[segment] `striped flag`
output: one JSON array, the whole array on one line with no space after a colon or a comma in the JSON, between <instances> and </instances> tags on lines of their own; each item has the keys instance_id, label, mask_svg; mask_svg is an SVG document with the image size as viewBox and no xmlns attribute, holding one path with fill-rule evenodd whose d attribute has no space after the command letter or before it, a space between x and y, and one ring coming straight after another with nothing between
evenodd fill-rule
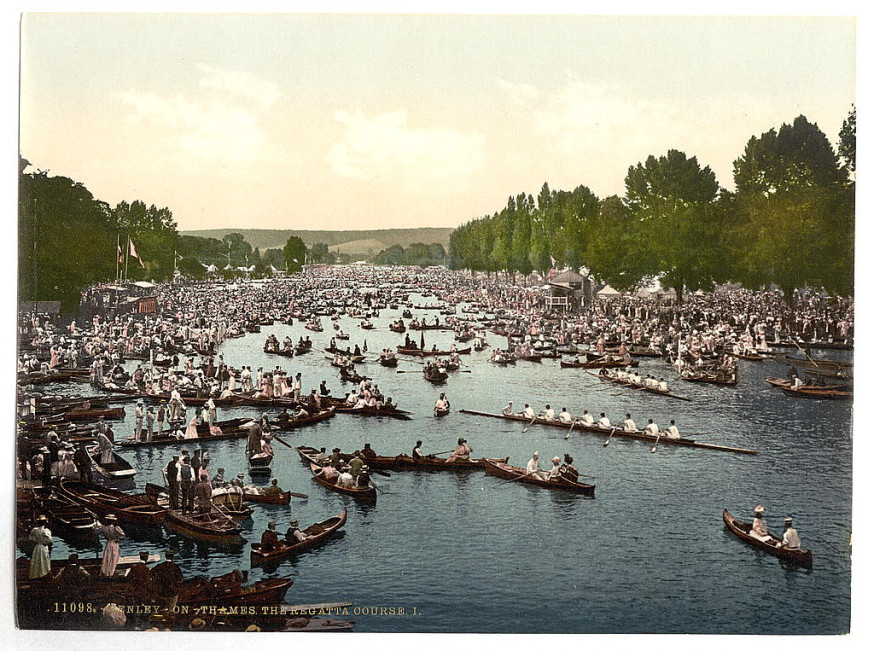
<instances>
[{"instance_id":1,"label":"striped flag","mask_svg":"<svg viewBox=\"0 0 874 651\"><path fill-rule=\"evenodd\" d=\"M119 264L123 262L123 253L119 243L117 243L117 263L120 263Z\"/></svg>"}]
</instances>

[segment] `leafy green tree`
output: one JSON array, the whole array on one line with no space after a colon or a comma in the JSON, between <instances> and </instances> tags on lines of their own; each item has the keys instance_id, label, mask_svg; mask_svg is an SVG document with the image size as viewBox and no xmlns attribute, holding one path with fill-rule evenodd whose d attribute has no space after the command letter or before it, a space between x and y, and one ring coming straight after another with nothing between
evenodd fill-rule
<instances>
[{"instance_id":1,"label":"leafy green tree","mask_svg":"<svg viewBox=\"0 0 874 651\"><path fill-rule=\"evenodd\" d=\"M853 106L848 116L844 121L839 135L838 152L850 174L854 176L856 169L856 108Z\"/></svg>"},{"instance_id":2,"label":"leafy green tree","mask_svg":"<svg viewBox=\"0 0 874 651\"><path fill-rule=\"evenodd\" d=\"M307 249L302 239L297 236L290 236L283 249L283 256L288 272L300 272L306 259Z\"/></svg>"},{"instance_id":3,"label":"leafy green tree","mask_svg":"<svg viewBox=\"0 0 874 651\"><path fill-rule=\"evenodd\" d=\"M676 290L677 302L682 302L684 289L711 289L717 273L713 259L719 243L713 239L719 228L714 207L719 188L715 175L709 167L702 168L695 157L688 158L685 153L670 149L664 157L649 156L645 162L629 168L625 181L626 189L625 203L633 220L632 228L634 247L625 254L640 257L642 270L645 275L660 275L662 283Z\"/></svg>"},{"instance_id":4,"label":"leafy green tree","mask_svg":"<svg viewBox=\"0 0 874 651\"><path fill-rule=\"evenodd\" d=\"M839 165L838 156L821 130L802 115L789 124L750 139L742 156L733 163L736 193L735 205L738 211L736 238L741 244L738 255L737 278L751 287L775 283L781 288L785 299L791 303L794 299L794 290L806 286L842 293L851 293L853 289L854 218L855 206L852 186L848 182L848 167Z\"/></svg>"}]
</instances>

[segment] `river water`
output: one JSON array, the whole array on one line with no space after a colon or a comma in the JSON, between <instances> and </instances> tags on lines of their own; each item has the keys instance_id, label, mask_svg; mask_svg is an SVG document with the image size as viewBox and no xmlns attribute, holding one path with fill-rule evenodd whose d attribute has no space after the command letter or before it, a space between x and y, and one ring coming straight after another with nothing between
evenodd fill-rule
<instances>
[{"instance_id":1,"label":"river water","mask_svg":"<svg viewBox=\"0 0 874 651\"><path fill-rule=\"evenodd\" d=\"M440 388L423 380L418 363L406 358L393 370L373 362L357 366L404 409L415 413L411 421L344 416L282 435L289 444L355 450L368 441L379 454L409 453L418 438L428 453L450 450L460 435L468 439L476 456L510 456L510 463L522 467L536 449L547 467L551 457L571 453L578 468L598 486L593 499L506 482L482 473L400 471L374 478L381 491L376 505L364 505L315 485L295 451L275 442L274 474L282 488L310 495L283 508L256 505L243 537L255 543L271 518L283 532L292 517L304 527L348 508L344 535L267 573L261 568L249 569L248 546L231 550L198 544L169 533L132 536L121 545L124 556L174 547L185 577L248 568L251 581L266 575L295 577L286 599L290 603L352 601L349 615L364 632L604 633L829 634L847 632L850 619L852 446L850 403L793 399L764 383L765 376L785 376L786 367L776 361L740 363L740 381L736 389L678 381L662 360L641 359L640 372L667 378L674 391L695 400L686 402L605 387L581 369L561 369L557 359L500 368L487 362L488 350L461 357L467 365ZM605 411L615 423L629 411L641 428L649 417L664 427L673 417L682 433L700 432L699 440L760 451L754 456L684 448L615 439L605 448L604 437L539 427L457 413L460 408L497 412L510 400L539 410L547 403L575 414ZM302 373L304 392L325 380L336 396L353 388L342 384L322 352L333 332L324 317L325 333L312 333L299 324L262 327L261 333L226 341L219 350L227 364ZM723 507L749 521L756 504L763 504L772 531L782 531L782 517L792 515L805 547L815 551L812 570L789 566L739 541L721 522ZM401 345L404 336L387 330L401 311L383 310L372 331L358 329L358 321L344 316L339 322L352 344L367 345L372 360L383 348ZM120 451L137 469L137 490L148 482L163 483L160 470L179 449L169 446ZM206 443L214 468L224 467L229 478L245 469L245 440ZM280 340L311 335L315 352L290 360L261 352L270 332ZM451 399L453 414L436 419L430 413L441 390ZM450 347L452 332L427 331L426 346ZM259 415L254 408L219 409L219 419ZM132 404L125 422L114 428L117 438L132 434ZM58 540L52 556L65 559L69 547ZM491 346L505 347L507 340L489 334ZM427 302L413 294L413 304ZM97 550L75 549L90 556Z\"/></svg>"}]
</instances>

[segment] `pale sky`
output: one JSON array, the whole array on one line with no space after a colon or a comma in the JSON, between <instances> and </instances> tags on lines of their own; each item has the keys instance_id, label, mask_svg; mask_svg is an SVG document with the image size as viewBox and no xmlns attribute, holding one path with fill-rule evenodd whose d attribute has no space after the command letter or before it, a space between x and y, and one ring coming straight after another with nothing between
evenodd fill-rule
<instances>
[{"instance_id":1,"label":"pale sky","mask_svg":"<svg viewBox=\"0 0 874 651\"><path fill-rule=\"evenodd\" d=\"M736 17L371 15L233 14L25 14L22 20L20 152L35 167L82 182L98 198L111 203L137 200L170 208L182 230L220 227L323 229L451 226L501 210L510 194L538 193L543 183L565 191L584 184L601 197L623 193L627 167L678 148L714 170L721 185L732 189L732 165L749 139L802 114L819 125L833 145L855 99L856 22L850 18Z\"/></svg>"}]
</instances>

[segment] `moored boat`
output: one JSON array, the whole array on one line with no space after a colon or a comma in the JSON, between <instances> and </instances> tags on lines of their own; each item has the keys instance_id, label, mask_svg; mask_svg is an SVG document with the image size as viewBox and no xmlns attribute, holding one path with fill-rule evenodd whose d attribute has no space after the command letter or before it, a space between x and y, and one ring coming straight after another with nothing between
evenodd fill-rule
<instances>
[{"instance_id":1,"label":"moored boat","mask_svg":"<svg viewBox=\"0 0 874 651\"><path fill-rule=\"evenodd\" d=\"M154 504L149 504L117 489L98 486L78 480L64 478L59 481L59 490L73 501L77 502L93 512L101 516L112 514L116 516L121 524L144 527L153 527L160 526L166 518L167 512L164 508Z\"/></svg>"}]
</instances>

